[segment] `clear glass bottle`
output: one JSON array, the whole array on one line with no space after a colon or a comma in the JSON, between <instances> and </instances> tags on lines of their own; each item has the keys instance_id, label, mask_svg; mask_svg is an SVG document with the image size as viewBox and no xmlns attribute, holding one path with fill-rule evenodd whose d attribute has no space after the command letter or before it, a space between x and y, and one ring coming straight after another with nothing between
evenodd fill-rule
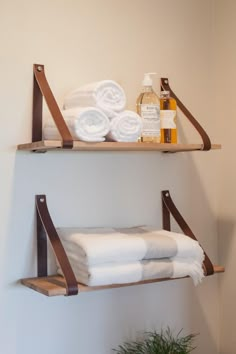
<instances>
[{"instance_id":1,"label":"clear glass bottle","mask_svg":"<svg viewBox=\"0 0 236 354\"><path fill-rule=\"evenodd\" d=\"M177 106L176 101L174 98L170 97L170 92L168 91L161 91L160 98L160 113L161 135L161 143L170 143L174 144L177 143L177 133L176 118L176 114Z\"/></svg>"},{"instance_id":2,"label":"clear glass bottle","mask_svg":"<svg viewBox=\"0 0 236 354\"><path fill-rule=\"evenodd\" d=\"M140 140L142 142L151 142L160 143L160 103L159 98L153 89L152 84L152 80L150 76L156 73L148 73L144 75L143 86L143 90L137 99L136 103L137 113L141 116L143 125L142 134Z\"/></svg>"}]
</instances>

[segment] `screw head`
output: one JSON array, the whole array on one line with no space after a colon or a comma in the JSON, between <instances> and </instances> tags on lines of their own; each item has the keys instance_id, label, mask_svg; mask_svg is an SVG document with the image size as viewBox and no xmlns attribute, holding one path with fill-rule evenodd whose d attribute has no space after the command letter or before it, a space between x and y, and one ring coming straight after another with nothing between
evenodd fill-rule
<instances>
[{"instance_id":1,"label":"screw head","mask_svg":"<svg viewBox=\"0 0 236 354\"><path fill-rule=\"evenodd\" d=\"M43 69L42 66L37 66L37 69L40 73Z\"/></svg>"},{"instance_id":2,"label":"screw head","mask_svg":"<svg viewBox=\"0 0 236 354\"><path fill-rule=\"evenodd\" d=\"M45 201L44 198L40 198L40 202L43 203Z\"/></svg>"}]
</instances>

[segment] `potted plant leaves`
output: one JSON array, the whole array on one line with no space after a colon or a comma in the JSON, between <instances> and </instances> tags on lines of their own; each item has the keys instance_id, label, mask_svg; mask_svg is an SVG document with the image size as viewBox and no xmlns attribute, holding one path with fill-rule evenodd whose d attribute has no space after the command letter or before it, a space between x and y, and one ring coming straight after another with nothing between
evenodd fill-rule
<instances>
[{"instance_id":1,"label":"potted plant leaves","mask_svg":"<svg viewBox=\"0 0 236 354\"><path fill-rule=\"evenodd\" d=\"M184 336L181 335L182 329L177 335L173 335L169 327L165 330L161 330L160 334L155 331L153 332L146 332L142 340L133 341L129 342L125 342L124 344L119 346L118 349L112 349L118 354L187 354L192 352L196 348L193 346L193 342L196 335L195 334L191 334Z\"/></svg>"}]
</instances>

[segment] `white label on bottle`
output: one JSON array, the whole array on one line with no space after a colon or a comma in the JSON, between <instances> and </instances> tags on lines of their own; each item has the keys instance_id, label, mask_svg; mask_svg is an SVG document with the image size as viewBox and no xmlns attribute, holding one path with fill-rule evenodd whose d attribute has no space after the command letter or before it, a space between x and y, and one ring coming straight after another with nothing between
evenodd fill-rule
<instances>
[{"instance_id":1,"label":"white label on bottle","mask_svg":"<svg viewBox=\"0 0 236 354\"><path fill-rule=\"evenodd\" d=\"M164 129L176 129L176 125L175 121L176 115L176 110L160 110L160 114L161 128Z\"/></svg>"},{"instance_id":2,"label":"white label on bottle","mask_svg":"<svg viewBox=\"0 0 236 354\"><path fill-rule=\"evenodd\" d=\"M145 136L160 136L160 106L156 104L142 104L141 107L141 115L143 122L143 126L142 135Z\"/></svg>"}]
</instances>

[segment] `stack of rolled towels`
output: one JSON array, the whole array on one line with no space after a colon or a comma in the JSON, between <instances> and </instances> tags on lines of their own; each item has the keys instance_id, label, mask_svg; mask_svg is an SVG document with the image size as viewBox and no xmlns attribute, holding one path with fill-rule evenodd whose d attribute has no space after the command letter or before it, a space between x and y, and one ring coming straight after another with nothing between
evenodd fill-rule
<instances>
[{"instance_id":1,"label":"stack of rolled towels","mask_svg":"<svg viewBox=\"0 0 236 354\"><path fill-rule=\"evenodd\" d=\"M141 134L142 128L142 122L139 115L134 112L129 110L125 110L126 102L126 96L124 90L119 84L112 80L102 80L104 81L95 82L78 88L70 93L65 97L62 114L69 129L72 135L75 140L81 140L87 142L100 142L104 140L122 142L133 142L137 141ZM59 133L53 121L48 119L44 126L44 139L51 140L60 139Z\"/></svg>"},{"instance_id":2,"label":"stack of rolled towels","mask_svg":"<svg viewBox=\"0 0 236 354\"><path fill-rule=\"evenodd\" d=\"M123 229L103 228L59 228L58 233L78 282L90 286L99 286L111 284L117 284L130 283L159 278L177 278L189 276L192 278L195 285L199 284L203 278L204 274L202 265L204 260L204 253L198 242L183 234L160 230L153 227L145 227L144 226ZM58 274L63 275L61 268L58 263Z\"/></svg>"}]
</instances>

